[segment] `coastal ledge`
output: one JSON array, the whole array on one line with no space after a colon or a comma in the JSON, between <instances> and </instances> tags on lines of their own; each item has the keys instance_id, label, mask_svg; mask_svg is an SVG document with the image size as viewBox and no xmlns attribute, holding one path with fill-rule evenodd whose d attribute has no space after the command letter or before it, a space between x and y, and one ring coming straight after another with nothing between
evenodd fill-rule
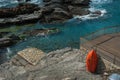
<instances>
[{"instance_id":1,"label":"coastal ledge","mask_svg":"<svg viewBox=\"0 0 120 80\"><path fill-rule=\"evenodd\" d=\"M110 75L115 72L114 71L113 69L110 73L110 69L109 71L105 71L105 74L107 73L107 77L106 75L104 75L105 65L108 62L105 62L101 59L99 57L99 61L97 70L97 74L93 74L89 72L86 71L85 61L87 53L83 50L85 49L78 50L80 49L66 48L50 52L47 54L36 48L28 48L21 51L10 60L9 61L4 63L0 65L0 79L3 80L84 80L82 79L91 80L106 80L106 76L107 78L109 74ZM118 72L120 72L120 68L119 70L115 69ZM36 64L33 65L32 62L34 63L34 60ZM31 53L30 54L30 55L27 54ZM39 56L41 57L38 57Z\"/></svg>"},{"instance_id":2,"label":"coastal ledge","mask_svg":"<svg viewBox=\"0 0 120 80\"><path fill-rule=\"evenodd\" d=\"M88 79L97 80L102 80L101 76L99 75L92 74L88 72L86 72L85 67L85 54L79 50L78 49L66 48L64 49L58 50L50 52L47 55L45 52L45 56L39 60L39 62L35 65L34 66L28 63L28 62L18 55L16 55L9 61L1 65L0 66L0 78L2 78L4 80L33 80L31 79L38 80L68 80L69 77L69 80L81 80L85 79L90 80ZM35 50L31 48L30 48L26 50L32 49L33 51L31 51L31 52L36 52L38 50L36 48ZM25 51L24 49L23 52ZM27 52L29 52L30 54L30 51Z\"/></svg>"},{"instance_id":3,"label":"coastal ledge","mask_svg":"<svg viewBox=\"0 0 120 80\"><path fill-rule=\"evenodd\" d=\"M0 65L0 79L5 80L33 80L31 79L36 80L84 80L82 79L91 80L89 79L96 80L103 80L100 74L93 74L86 71L85 66L85 56L86 56L85 52L78 49L66 48L63 49L54 51L47 53L49 54L44 53L44 55L39 61L36 65L32 65L26 60L22 57L18 55L16 55L9 61L5 63ZM18 53L29 53L36 54L34 53L39 52L39 49L33 48L29 48L19 52Z\"/></svg>"}]
</instances>

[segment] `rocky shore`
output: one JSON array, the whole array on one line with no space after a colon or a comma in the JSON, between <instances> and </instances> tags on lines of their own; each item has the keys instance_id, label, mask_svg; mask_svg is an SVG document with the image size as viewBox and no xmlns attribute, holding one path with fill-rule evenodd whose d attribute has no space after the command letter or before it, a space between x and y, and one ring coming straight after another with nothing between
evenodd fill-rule
<instances>
[{"instance_id":1,"label":"rocky shore","mask_svg":"<svg viewBox=\"0 0 120 80\"><path fill-rule=\"evenodd\" d=\"M63 22L69 19L73 18L74 15L86 15L90 13L90 11L88 10L90 2L90 0L73 0L75 1L71 0L43 0L43 4L45 4L41 7L37 5L28 3L22 3L17 6L13 8L0 8L0 23L1 27L6 25L17 24L22 24L35 22L39 21L41 23L50 23Z\"/></svg>"},{"instance_id":2,"label":"rocky shore","mask_svg":"<svg viewBox=\"0 0 120 80\"><path fill-rule=\"evenodd\" d=\"M99 74L93 74L86 71L85 60L86 53L84 51L76 49L69 48L65 48L65 49L58 50L50 52L47 54L45 53L41 54L41 58L39 60L36 65L33 65L28 62L24 59L18 55L15 55L11 60L1 65L0 66L0 80L103 80L102 76ZM18 54L21 53L23 53L22 54L26 52L27 53L33 54L34 51L34 55L39 53L40 51L38 49L30 48L19 52L18 53ZM30 62L30 59L26 59L29 60ZM31 59L34 60L34 59L35 58ZM101 71L100 68L99 71ZM37 59L36 57L35 59ZM102 64L101 66L103 66Z\"/></svg>"},{"instance_id":3,"label":"rocky shore","mask_svg":"<svg viewBox=\"0 0 120 80\"><path fill-rule=\"evenodd\" d=\"M0 32L0 48L5 48L11 46L20 41L24 41L25 39L29 37L34 37L32 36L37 37L44 37L48 35L51 35L56 34L61 32L59 29L55 28L44 28L46 29L42 28L40 29L26 30L19 34L16 34L8 32Z\"/></svg>"}]
</instances>

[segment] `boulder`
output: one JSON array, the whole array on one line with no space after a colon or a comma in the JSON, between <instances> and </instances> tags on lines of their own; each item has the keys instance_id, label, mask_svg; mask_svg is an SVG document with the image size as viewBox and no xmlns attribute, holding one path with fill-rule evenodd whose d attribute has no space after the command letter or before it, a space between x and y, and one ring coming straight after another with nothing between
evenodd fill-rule
<instances>
[{"instance_id":1,"label":"boulder","mask_svg":"<svg viewBox=\"0 0 120 80\"><path fill-rule=\"evenodd\" d=\"M13 44L13 42L11 38L0 38L0 48L9 46Z\"/></svg>"},{"instance_id":2,"label":"boulder","mask_svg":"<svg viewBox=\"0 0 120 80\"><path fill-rule=\"evenodd\" d=\"M21 40L19 36L17 36L14 34L10 34L2 36L2 38L0 38L0 48L7 47L12 45L16 43ZM7 33L7 32L6 31L6 33Z\"/></svg>"},{"instance_id":3,"label":"boulder","mask_svg":"<svg viewBox=\"0 0 120 80\"><path fill-rule=\"evenodd\" d=\"M41 20L40 18L40 22L43 23L43 22L47 23L51 23L62 22L69 19L73 17L72 14L71 14L68 12L60 8L54 8L54 11L51 13L47 15L43 15L44 17L43 16Z\"/></svg>"}]
</instances>

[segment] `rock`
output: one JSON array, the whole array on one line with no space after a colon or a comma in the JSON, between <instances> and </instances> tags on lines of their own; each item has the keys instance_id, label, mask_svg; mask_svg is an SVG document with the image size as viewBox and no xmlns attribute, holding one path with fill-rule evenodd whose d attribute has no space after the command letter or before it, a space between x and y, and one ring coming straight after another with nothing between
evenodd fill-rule
<instances>
[{"instance_id":1,"label":"rock","mask_svg":"<svg viewBox=\"0 0 120 80\"><path fill-rule=\"evenodd\" d=\"M90 0L43 0L44 4L44 6L42 7L37 6L39 5L31 4L27 4L29 3L23 4L23 3L18 5L17 7L11 8L0 8L0 25L2 26L6 25L19 24L24 24L36 22L39 20L40 23L52 23L63 22L69 19L73 18L74 15L86 15L90 13L90 11L86 8L90 6L89 5Z\"/></svg>"},{"instance_id":2,"label":"rock","mask_svg":"<svg viewBox=\"0 0 120 80\"><path fill-rule=\"evenodd\" d=\"M29 31L25 31L23 34L30 36L43 36L57 33L60 31L56 28L51 28L49 29L36 29Z\"/></svg>"},{"instance_id":3,"label":"rock","mask_svg":"<svg viewBox=\"0 0 120 80\"><path fill-rule=\"evenodd\" d=\"M19 38L20 37L14 34L9 34L11 35L6 36L15 41L16 39L16 41L21 39Z\"/></svg>"},{"instance_id":4,"label":"rock","mask_svg":"<svg viewBox=\"0 0 120 80\"><path fill-rule=\"evenodd\" d=\"M90 2L90 0L64 0L64 3L67 4L73 5L84 6L89 6Z\"/></svg>"},{"instance_id":5,"label":"rock","mask_svg":"<svg viewBox=\"0 0 120 80\"><path fill-rule=\"evenodd\" d=\"M5 36L1 38L0 39L0 48L7 47L12 45L16 43L21 40L20 37L13 34L11 34L6 36Z\"/></svg>"},{"instance_id":6,"label":"rock","mask_svg":"<svg viewBox=\"0 0 120 80\"><path fill-rule=\"evenodd\" d=\"M66 20L70 19L75 15L86 15L90 13L90 12L86 7L90 6L89 5L90 0L46 0L48 1L44 0L43 0L45 3L45 7L50 10L52 11L50 12L45 12L45 14L40 20L41 23L51 23L64 22Z\"/></svg>"},{"instance_id":7,"label":"rock","mask_svg":"<svg viewBox=\"0 0 120 80\"><path fill-rule=\"evenodd\" d=\"M0 18L0 25L3 26L15 24L17 25L18 23L20 25L30 23L34 23L38 21L40 19L41 15L41 10L39 11L34 12L36 13L28 14L18 15L17 17L11 18L6 18L8 19L4 18Z\"/></svg>"},{"instance_id":8,"label":"rock","mask_svg":"<svg viewBox=\"0 0 120 80\"><path fill-rule=\"evenodd\" d=\"M10 38L0 38L0 48L12 45L13 43L12 39Z\"/></svg>"},{"instance_id":9,"label":"rock","mask_svg":"<svg viewBox=\"0 0 120 80\"><path fill-rule=\"evenodd\" d=\"M72 0L71 4L76 5L78 5L89 6L90 0Z\"/></svg>"},{"instance_id":10,"label":"rock","mask_svg":"<svg viewBox=\"0 0 120 80\"><path fill-rule=\"evenodd\" d=\"M90 17L97 17L101 16L102 12L101 14L101 11L97 10L99 11L91 12Z\"/></svg>"},{"instance_id":11,"label":"rock","mask_svg":"<svg viewBox=\"0 0 120 80\"><path fill-rule=\"evenodd\" d=\"M60 8L54 8L54 11L51 13L47 15L43 15L45 16L40 20L41 23L45 22L46 23L50 23L63 22L66 20L67 20L73 17L71 14L64 10Z\"/></svg>"},{"instance_id":12,"label":"rock","mask_svg":"<svg viewBox=\"0 0 120 80\"><path fill-rule=\"evenodd\" d=\"M80 7L78 7L68 6L68 7L70 11L73 15L86 15L90 13L90 11L84 8Z\"/></svg>"},{"instance_id":13,"label":"rock","mask_svg":"<svg viewBox=\"0 0 120 80\"><path fill-rule=\"evenodd\" d=\"M10 33L11 32L0 32L0 38L1 38Z\"/></svg>"},{"instance_id":14,"label":"rock","mask_svg":"<svg viewBox=\"0 0 120 80\"><path fill-rule=\"evenodd\" d=\"M27 4L29 3L25 4L20 4L16 7L12 8L0 8L0 18L5 18L12 17L16 17L17 15L24 14L29 14L34 12L35 11L39 10L40 9L37 5L33 4Z\"/></svg>"},{"instance_id":15,"label":"rock","mask_svg":"<svg viewBox=\"0 0 120 80\"><path fill-rule=\"evenodd\" d=\"M47 2L54 3L63 3L63 0L43 0L43 2Z\"/></svg>"},{"instance_id":16,"label":"rock","mask_svg":"<svg viewBox=\"0 0 120 80\"><path fill-rule=\"evenodd\" d=\"M52 0L43 0L43 2L50 2Z\"/></svg>"},{"instance_id":17,"label":"rock","mask_svg":"<svg viewBox=\"0 0 120 80\"><path fill-rule=\"evenodd\" d=\"M102 14L101 11L97 10L98 11L92 12L92 14L101 15Z\"/></svg>"}]
</instances>

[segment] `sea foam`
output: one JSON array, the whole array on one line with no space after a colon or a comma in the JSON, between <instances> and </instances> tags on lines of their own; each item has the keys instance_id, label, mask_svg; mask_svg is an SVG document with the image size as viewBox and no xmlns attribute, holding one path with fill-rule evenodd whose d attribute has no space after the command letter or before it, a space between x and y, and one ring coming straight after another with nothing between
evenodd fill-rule
<instances>
[{"instance_id":1,"label":"sea foam","mask_svg":"<svg viewBox=\"0 0 120 80\"><path fill-rule=\"evenodd\" d=\"M79 19L83 20L94 19L104 16L105 12L106 13L108 12L104 9L99 9L91 8L89 9L91 13L87 15L80 16L78 15L74 15L74 19ZM101 14L100 15L96 14L93 13L97 11L100 11Z\"/></svg>"}]
</instances>

